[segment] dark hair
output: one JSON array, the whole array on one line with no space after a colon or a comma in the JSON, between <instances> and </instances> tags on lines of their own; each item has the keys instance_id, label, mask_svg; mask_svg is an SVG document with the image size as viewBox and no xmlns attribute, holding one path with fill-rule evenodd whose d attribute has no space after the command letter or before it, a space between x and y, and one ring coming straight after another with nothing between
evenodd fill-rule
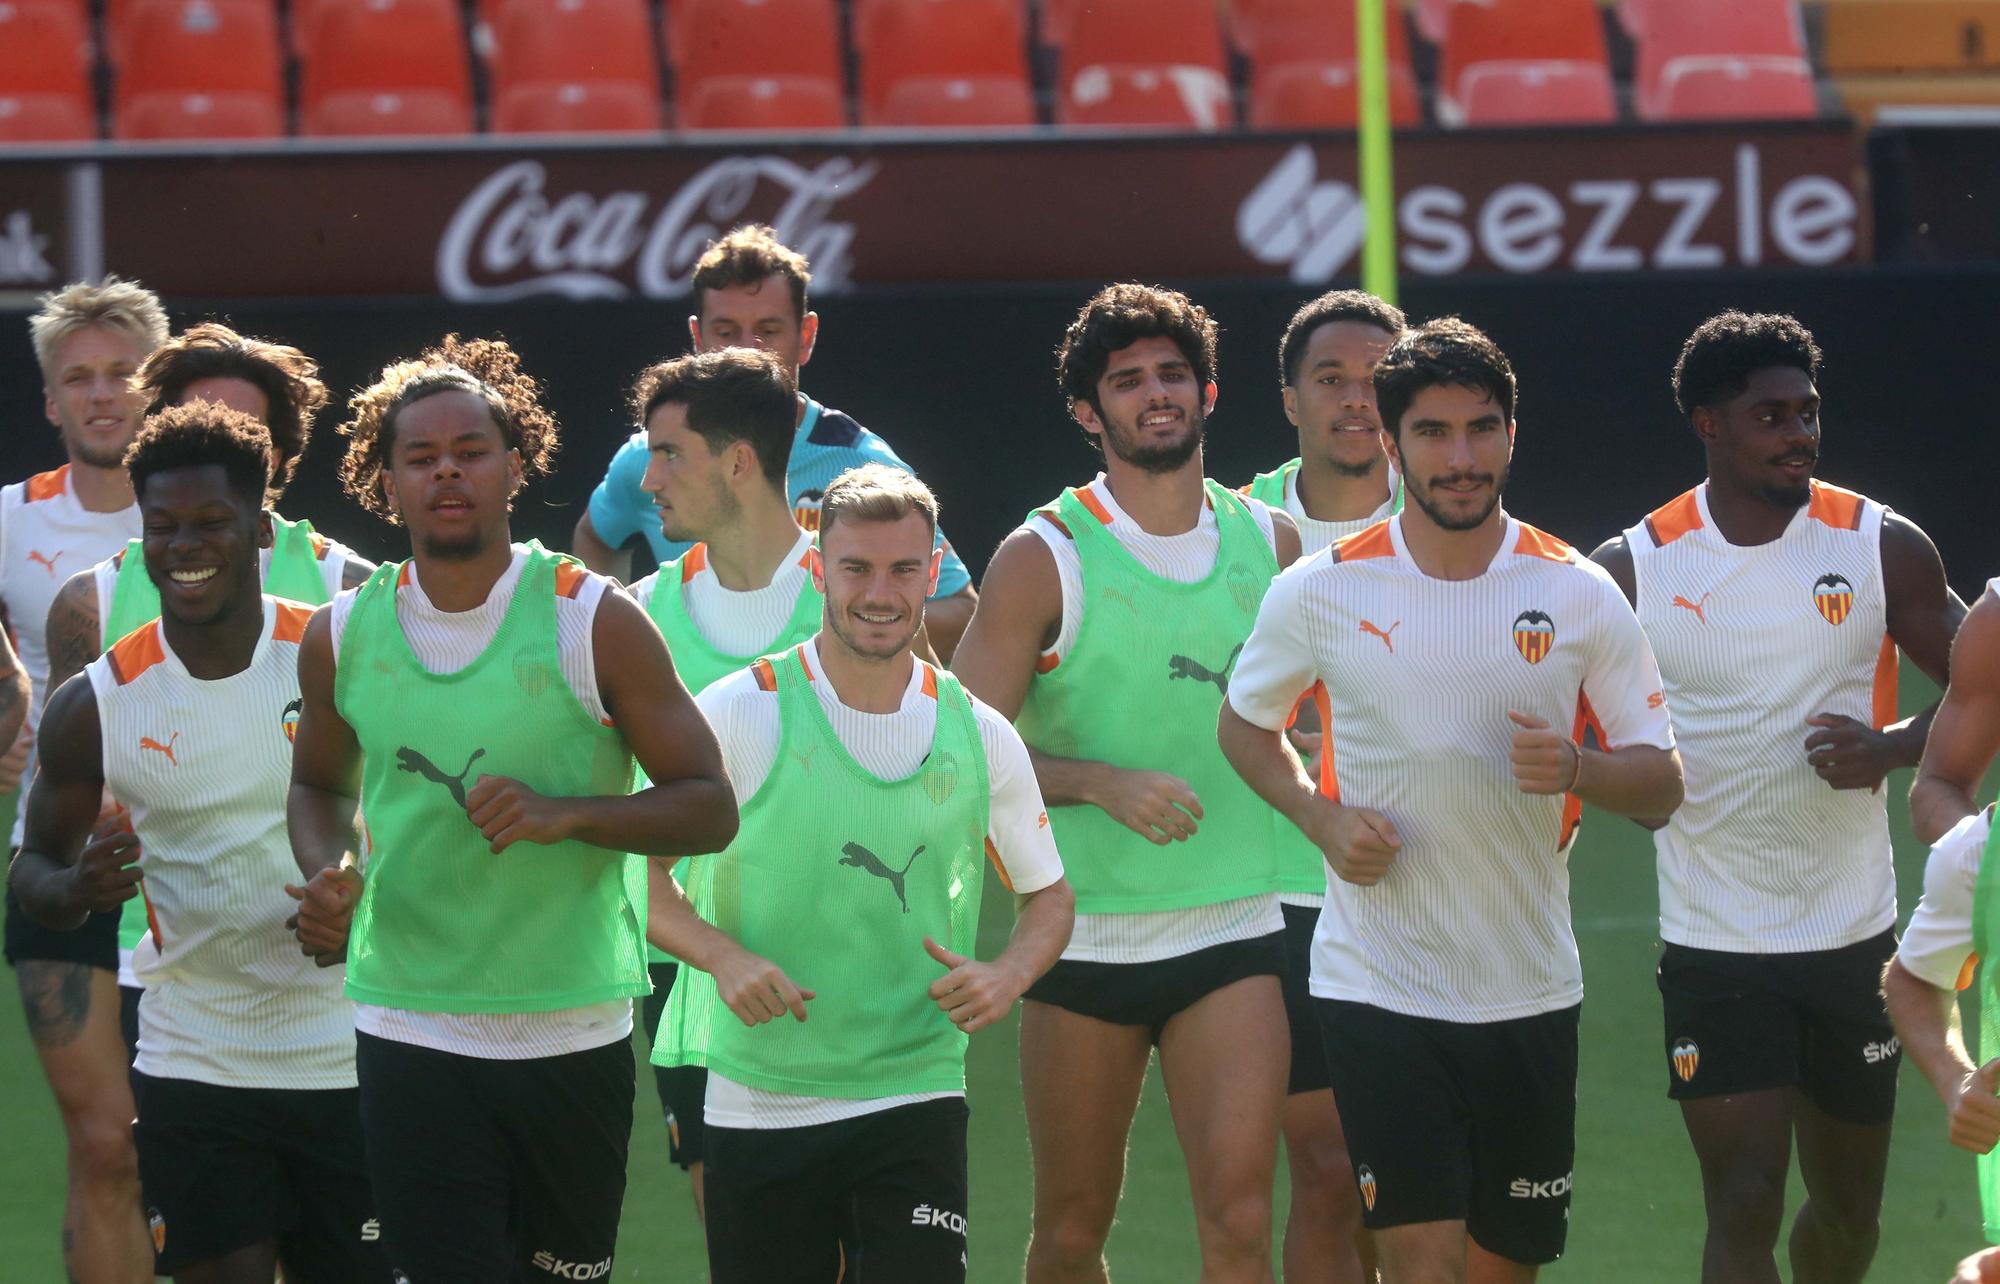
<instances>
[{"instance_id":1,"label":"dark hair","mask_svg":"<svg viewBox=\"0 0 2000 1284\"><path fill-rule=\"evenodd\" d=\"M1335 322L1352 321L1374 326L1382 330L1392 339L1399 337L1408 329L1405 314L1395 306L1363 290L1336 290L1323 294L1301 306L1293 315L1282 337L1279 356L1283 386L1293 386L1298 379L1305 349L1313 333L1321 326Z\"/></svg>"},{"instance_id":2,"label":"dark hair","mask_svg":"<svg viewBox=\"0 0 2000 1284\"><path fill-rule=\"evenodd\" d=\"M374 384L352 395L349 405L352 418L338 429L350 441L339 470L343 486L365 508L393 523L398 519L381 483L393 446L395 417L404 407L431 395L451 391L468 392L483 399L507 446L521 454L524 480L547 473L560 440L558 425L540 403L538 383L522 369L517 355L503 340L462 339L454 333L416 359L386 366Z\"/></svg>"},{"instance_id":3,"label":"dark hair","mask_svg":"<svg viewBox=\"0 0 2000 1284\"><path fill-rule=\"evenodd\" d=\"M1066 332L1056 352L1060 387L1071 402L1084 401L1097 408L1097 385L1107 369L1111 354L1145 338L1163 336L1173 341L1193 369L1198 382L1204 386L1215 378L1218 325L1205 310L1180 292L1134 283L1121 283L1104 287L1085 304Z\"/></svg>"},{"instance_id":4,"label":"dark hair","mask_svg":"<svg viewBox=\"0 0 2000 1284\"><path fill-rule=\"evenodd\" d=\"M732 348L691 355L651 366L639 376L632 395L639 422L645 424L660 405L675 404L685 406L688 426L716 453L739 441L750 444L766 480L777 490L784 492L797 417L796 387L783 362L773 354L759 349Z\"/></svg>"},{"instance_id":5,"label":"dark hair","mask_svg":"<svg viewBox=\"0 0 2000 1284\"><path fill-rule=\"evenodd\" d=\"M1786 314L1749 314L1732 309L1704 321L1685 342L1677 360L1672 379L1677 404L1683 415L1691 416L1696 407L1716 405L1742 394L1754 372L1773 367L1794 367L1816 380L1821 366L1821 353L1809 331L1796 319Z\"/></svg>"},{"instance_id":6,"label":"dark hair","mask_svg":"<svg viewBox=\"0 0 2000 1284\"><path fill-rule=\"evenodd\" d=\"M222 467L229 486L256 511L263 510L270 473L271 437L265 425L254 417L213 402L198 401L167 407L148 415L123 458L135 493L143 501L148 480L157 473L211 465Z\"/></svg>"},{"instance_id":7,"label":"dark hair","mask_svg":"<svg viewBox=\"0 0 2000 1284\"><path fill-rule=\"evenodd\" d=\"M1457 317L1444 317L1403 334L1377 364L1374 375L1375 398L1384 427L1400 441L1401 421L1419 392L1430 387L1455 386L1484 392L1499 406L1508 425L1513 424L1518 390L1510 363L1498 346L1479 329Z\"/></svg>"},{"instance_id":8,"label":"dark hair","mask_svg":"<svg viewBox=\"0 0 2000 1284\"><path fill-rule=\"evenodd\" d=\"M786 278L798 318L802 321L807 311L807 289L812 278L806 257L782 243L771 226L753 223L739 226L709 245L697 261L690 280L697 316L702 314L707 290L757 285L775 274Z\"/></svg>"},{"instance_id":9,"label":"dark hair","mask_svg":"<svg viewBox=\"0 0 2000 1284\"><path fill-rule=\"evenodd\" d=\"M273 468L269 501L274 502L288 485L306 448L316 414L329 400L328 390L318 377L318 365L297 348L241 335L224 324L209 322L195 325L154 350L135 375L135 383L148 398L149 410L155 412L182 400L189 385L208 378L237 378L254 385L266 396L269 406L265 419L278 459Z\"/></svg>"}]
</instances>

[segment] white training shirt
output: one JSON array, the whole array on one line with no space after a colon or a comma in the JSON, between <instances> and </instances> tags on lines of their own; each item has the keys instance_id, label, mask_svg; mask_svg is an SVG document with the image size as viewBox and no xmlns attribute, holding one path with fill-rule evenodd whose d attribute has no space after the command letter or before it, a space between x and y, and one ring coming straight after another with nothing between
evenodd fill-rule
<instances>
[{"instance_id":1,"label":"white training shirt","mask_svg":"<svg viewBox=\"0 0 2000 1284\"><path fill-rule=\"evenodd\" d=\"M1158 961L1234 941L1258 938L1284 928L1276 896L1268 893L1198 907L1142 913L1076 915L1073 934L1061 957L1067 960L1125 964ZM1105 526L1145 569L1162 578L1188 584L1200 581L1212 571L1220 546L1215 514L1204 504L1192 531L1165 537L1148 532L1118 506L1102 472L1081 489L1111 516ZM1059 526L1036 514L1024 526L1046 543L1055 561L1061 585L1062 617L1056 641L1042 652L1044 670L1052 667L1068 655L1081 625L1086 600L1080 556L1071 538ZM1270 509L1259 500L1244 498L1263 535L1276 547Z\"/></svg>"},{"instance_id":2,"label":"white training shirt","mask_svg":"<svg viewBox=\"0 0 2000 1284\"><path fill-rule=\"evenodd\" d=\"M1333 773L1341 804L1380 811L1395 825L1403 846L1381 882L1362 888L1331 875L1312 950L1311 993L1410 1015L1460 1022L1495 1022L1566 1008L1581 1002L1581 972L1570 919L1567 855L1581 806L1573 797L1530 796L1517 789L1510 765L1515 710L1567 731L1594 720L1607 747L1674 744L1655 664L1637 620L1610 576L1560 541L1508 517L1492 564L1473 580L1451 581L1429 577L1410 559L1399 518L1382 522L1281 573L1268 593L1231 681L1228 702L1246 720L1272 731L1284 728L1300 691L1322 680L1327 690Z\"/></svg>"},{"instance_id":3,"label":"white training shirt","mask_svg":"<svg viewBox=\"0 0 2000 1284\"><path fill-rule=\"evenodd\" d=\"M297 908L283 888L299 881L285 824L293 755L289 723L300 705L297 653L311 609L266 597L263 602L264 627L246 669L223 679L197 680L173 651L158 619L127 637L84 669L96 697L106 784L128 809L139 844L150 939L135 1067L145 1075L245 1088L313 1090L354 1087L354 1008L343 995L344 968L321 968L300 952L285 922Z\"/></svg>"},{"instance_id":4,"label":"white training shirt","mask_svg":"<svg viewBox=\"0 0 2000 1284\"><path fill-rule=\"evenodd\" d=\"M363 1004L356 1005L356 1028L373 1036L470 1057L489 1059L528 1059L588 1050L629 1037L632 1027L631 1001L617 999L575 1008L529 1013L454 1013L420 1012ZM468 667L489 645L503 621L526 562L525 549L516 546L512 562L481 605L465 612L445 612L434 606L421 589L414 561L396 595L397 618L415 656L427 671L441 675ZM612 580L587 572L575 596L555 596L560 668L572 692L591 716L601 721L608 719L597 684L592 634L597 608L607 591L617 591ZM331 625L335 660L358 590L348 590L333 599Z\"/></svg>"},{"instance_id":5,"label":"white training shirt","mask_svg":"<svg viewBox=\"0 0 2000 1284\"><path fill-rule=\"evenodd\" d=\"M1019 896L1038 891L1058 881L1064 874L1028 751L1010 722L991 707L971 697L989 777L989 853L1007 886ZM825 676L814 640L800 644L813 688L842 746L868 771L884 779L903 779L916 772L934 743L938 704L926 681L930 667L918 661L897 712L872 714L846 706ZM767 780L778 754L783 729L779 693L761 689L751 668L719 679L698 698L698 706L714 728L738 802L746 805ZM823 1098L765 1091L709 1074L704 1116L708 1126L756 1129L789 1128L825 1123L962 1092L926 1093L865 1100Z\"/></svg>"},{"instance_id":6,"label":"white training shirt","mask_svg":"<svg viewBox=\"0 0 2000 1284\"><path fill-rule=\"evenodd\" d=\"M1948 991L1970 988L1978 960L1973 931L1975 898L1980 867L1991 830L1994 809L1991 805L1959 822L1933 846L1926 862L1923 894L1900 942L1896 957L1907 971L1934 987Z\"/></svg>"},{"instance_id":7,"label":"white training shirt","mask_svg":"<svg viewBox=\"0 0 2000 1284\"><path fill-rule=\"evenodd\" d=\"M1826 711L1879 727L1896 721L1897 653L1889 636L1880 551L1884 507L1862 496L1814 481L1810 497L1776 541L1756 546L1732 546L1714 525L1705 484L1677 498L1624 533L1633 563L1638 614L1659 661L1684 763L1687 800L1656 836L1662 939L1683 946L1749 954L1834 950L1891 929L1897 910L1885 791L1835 790L1817 776L1807 759L1808 718Z\"/></svg>"},{"instance_id":8,"label":"white training shirt","mask_svg":"<svg viewBox=\"0 0 2000 1284\"><path fill-rule=\"evenodd\" d=\"M730 655L757 655L766 650L789 622L809 572L805 562L814 538L802 530L799 539L766 586L743 591L731 590L720 584L711 562L706 560L682 581L682 600L689 618L699 635L716 649ZM649 610L659 571L633 584L628 591Z\"/></svg>"},{"instance_id":9,"label":"white training shirt","mask_svg":"<svg viewBox=\"0 0 2000 1284\"><path fill-rule=\"evenodd\" d=\"M45 700L49 664L45 626L53 600L70 575L115 553L142 532L137 503L109 513L86 510L72 487L69 465L0 488L0 602L5 604L19 658L33 685L26 725L36 726ZM21 843L26 806L18 809L10 841L16 849ZM33 776L34 762L32 751L23 775L24 784Z\"/></svg>"}]
</instances>

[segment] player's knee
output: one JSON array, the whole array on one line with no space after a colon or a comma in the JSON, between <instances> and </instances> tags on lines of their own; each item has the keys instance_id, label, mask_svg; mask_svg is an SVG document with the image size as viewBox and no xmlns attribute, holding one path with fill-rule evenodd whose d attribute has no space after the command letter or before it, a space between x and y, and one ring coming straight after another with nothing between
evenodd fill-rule
<instances>
[{"instance_id":1,"label":"player's knee","mask_svg":"<svg viewBox=\"0 0 2000 1284\"><path fill-rule=\"evenodd\" d=\"M1710 1183L1707 1203L1710 1226L1733 1236L1775 1237L1783 1215L1785 1182L1783 1173L1772 1174L1752 1166L1745 1165L1732 1168Z\"/></svg>"},{"instance_id":2,"label":"player's knee","mask_svg":"<svg viewBox=\"0 0 2000 1284\"><path fill-rule=\"evenodd\" d=\"M1205 1253L1212 1253L1219 1250L1232 1256L1240 1256L1267 1253L1271 1232L1272 1207L1268 1192L1246 1191L1223 1198L1208 1200L1196 1211Z\"/></svg>"},{"instance_id":3,"label":"player's knee","mask_svg":"<svg viewBox=\"0 0 2000 1284\"><path fill-rule=\"evenodd\" d=\"M1078 1271L1101 1262L1109 1226L1094 1219L1058 1216L1038 1218L1031 1235L1028 1256L1030 1263L1062 1271Z\"/></svg>"},{"instance_id":4,"label":"player's knee","mask_svg":"<svg viewBox=\"0 0 2000 1284\"><path fill-rule=\"evenodd\" d=\"M129 1123L99 1112L72 1120L69 1134L71 1163L75 1179L85 1183L103 1185L137 1183L138 1175L136 1152Z\"/></svg>"},{"instance_id":5,"label":"player's knee","mask_svg":"<svg viewBox=\"0 0 2000 1284\"><path fill-rule=\"evenodd\" d=\"M1869 1206L1825 1200L1815 1197L1808 1204L1812 1214L1812 1223L1824 1245L1845 1257L1869 1251L1878 1240L1880 1232L1879 1203Z\"/></svg>"}]
</instances>

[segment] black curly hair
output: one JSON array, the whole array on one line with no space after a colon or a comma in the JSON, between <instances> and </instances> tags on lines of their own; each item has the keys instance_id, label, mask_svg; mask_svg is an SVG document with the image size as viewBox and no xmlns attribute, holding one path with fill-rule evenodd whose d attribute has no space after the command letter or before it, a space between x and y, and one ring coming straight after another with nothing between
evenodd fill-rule
<instances>
[{"instance_id":1,"label":"black curly hair","mask_svg":"<svg viewBox=\"0 0 2000 1284\"><path fill-rule=\"evenodd\" d=\"M1686 341L1676 362L1672 380L1678 409L1690 418L1696 408L1716 405L1743 394L1753 373L1772 367L1794 367L1816 381L1821 368L1821 352L1809 330L1787 314L1749 314L1732 309L1704 321Z\"/></svg>"},{"instance_id":2,"label":"black curly hair","mask_svg":"<svg viewBox=\"0 0 2000 1284\"><path fill-rule=\"evenodd\" d=\"M1145 338L1163 336L1173 341L1189 363L1199 384L1206 385L1215 378L1218 326L1208 312L1179 291L1129 282L1104 287L1085 304L1066 332L1056 354L1060 386L1069 402L1084 401L1099 409L1097 386L1107 368L1111 354Z\"/></svg>"},{"instance_id":3,"label":"black curly hair","mask_svg":"<svg viewBox=\"0 0 2000 1284\"><path fill-rule=\"evenodd\" d=\"M270 478L271 438L267 427L254 417L207 400L170 406L148 416L123 457L135 494L144 502L148 480L156 474L180 469L212 465L221 467L229 485L255 511L263 510Z\"/></svg>"}]
</instances>

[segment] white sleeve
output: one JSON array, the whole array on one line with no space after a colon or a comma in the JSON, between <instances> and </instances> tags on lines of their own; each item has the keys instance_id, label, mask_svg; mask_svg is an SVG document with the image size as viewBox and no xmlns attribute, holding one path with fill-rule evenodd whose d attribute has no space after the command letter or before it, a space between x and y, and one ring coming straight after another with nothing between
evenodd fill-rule
<instances>
[{"instance_id":1,"label":"white sleeve","mask_svg":"<svg viewBox=\"0 0 2000 1284\"><path fill-rule=\"evenodd\" d=\"M716 734L727 774L739 805L747 802L765 783L776 759L782 735L782 719L778 694L760 689L753 670L745 668L717 680L694 698L697 707Z\"/></svg>"},{"instance_id":2,"label":"white sleeve","mask_svg":"<svg viewBox=\"0 0 2000 1284\"><path fill-rule=\"evenodd\" d=\"M334 660L337 666L343 636L359 589L340 591L332 600L329 621L330 646Z\"/></svg>"},{"instance_id":3,"label":"white sleeve","mask_svg":"<svg viewBox=\"0 0 2000 1284\"><path fill-rule=\"evenodd\" d=\"M1274 517L1271 507L1260 500L1244 494L1239 494L1272 550L1275 557L1278 551Z\"/></svg>"},{"instance_id":4,"label":"white sleeve","mask_svg":"<svg viewBox=\"0 0 2000 1284\"><path fill-rule=\"evenodd\" d=\"M1329 565L1320 553L1280 573L1266 592L1254 626L1229 680L1228 704L1244 720L1270 731L1282 731L1289 721L1301 694L1311 688L1320 676L1304 626L1302 598L1306 575Z\"/></svg>"},{"instance_id":5,"label":"white sleeve","mask_svg":"<svg viewBox=\"0 0 2000 1284\"><path fill-rule=\"evenodd\" d=\"M1642 625L1614 581L1592 563L1583 564L1600 581L1597 611L1582 689L1607 750L1635 745L1672 748L1675 743L1658 665Z\"/></svg>"},{"instance_id":6,"label":"white sleeve","mask_svg":"<svg viewBox=\"0 0 2000 1284\"><path fill-rule=\"evenodd\" d=\"M1897 958L1908 972L1938 989L1954 991L1966 980L1967 965L1974 953L1973 908L1979 868L1990 829L1992 809L1965 818L1934 845L1927 859L1923 895L1899 944Z\"/></svg>"},{"instance_id":7,"label":"white sleeve","mask_svg":"<svg viewBox=\"0 0 2000 1284\"><path fill-rule=\"evenodd\" d=\"M990 796L988 839L1004 880L1013 892L1023 895L1043 889L1061 879L1064 873L1028 750L1013 726L997 711L974 700L975 714L987 760Z\"/></svg>"},{"instance_id":8,"label":"white sleeve","mask_svg":"<svg viewBox=\"0 0 2000 1284\"><path fill-rule=\"evenodd\" d=\"M658 581L657 571L628 586L625 590L639 605L650 613L650 600Z\"/></svg>"}]
</instances>

